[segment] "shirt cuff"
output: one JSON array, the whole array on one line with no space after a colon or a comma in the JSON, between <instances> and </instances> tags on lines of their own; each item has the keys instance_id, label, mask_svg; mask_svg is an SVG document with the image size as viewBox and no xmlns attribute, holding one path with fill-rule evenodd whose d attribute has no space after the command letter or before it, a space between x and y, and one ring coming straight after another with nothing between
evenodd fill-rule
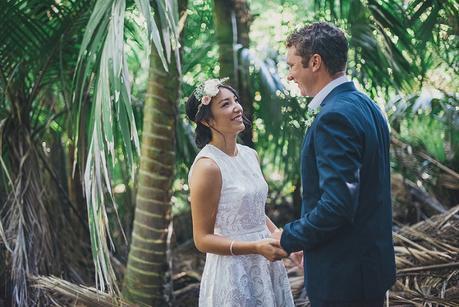
<instances>
[{"instance_id":1,"label":"shirt cuff","mask_svg":"<svg viewBox=\"0 0 459 307\"><path fill-rule=\"evenodd\" d=\"M292 235L290 230L291 228L291 223L287 224L286 224L284 228L281 236L280 243L281 247L289 254L293 252L299 251L303 249L301 245L302 244L299 244L297 239Z\"/></svg>"}]
</instances>

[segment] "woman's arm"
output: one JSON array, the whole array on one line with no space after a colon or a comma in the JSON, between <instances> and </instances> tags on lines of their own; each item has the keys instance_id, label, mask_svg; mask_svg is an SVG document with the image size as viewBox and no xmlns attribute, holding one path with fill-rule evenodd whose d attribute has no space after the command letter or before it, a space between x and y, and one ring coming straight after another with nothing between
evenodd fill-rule
<instances>
[{"instance_id":1,"label":"woman's arm","mask_svg":"<svg viewBox=\"0 0 459 307\"><path fill-rule=\"evenodd\" d=\"M279 230L277 226L272 222L268 216L266 216L266 224L270 232L273 233L274 231Z\"/></svg>"},{"instance_id":2,"label":"woman's arm","mask_svg":"<svg viewBox=\"0 0 459 307\"><path fill-rule=\"evenodd\" d=\"M222 255L233 255L256 254L261 254L269 260L281 258L285 252L278 248L280 245L278 240L270 239L249 242L241 241L234 241L213 233L222 184L221 174L219 169L215 162L207 158L202 158L196 162L190 181L190 191L194 241L198 250L204 253L212 253Z\"/></svg>"}]
</instances>

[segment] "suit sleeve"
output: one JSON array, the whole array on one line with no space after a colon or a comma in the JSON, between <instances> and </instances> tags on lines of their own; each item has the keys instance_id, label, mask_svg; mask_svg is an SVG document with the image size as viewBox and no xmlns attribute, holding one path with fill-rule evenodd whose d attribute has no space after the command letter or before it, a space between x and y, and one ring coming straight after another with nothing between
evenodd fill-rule
<instances>
[{"instance_id":1,"label":"suit sleeve","mask_svg":"<svg viewBox=\"0 0 459 307\"><path fill-rule=\"evenodd\" d=\"M354 127L347 117L341 113L329 112L320 117L314 132L313 140L316 158L321 196L314 208L299 219L286 225L281 238L281 246L288 252L313 249L337 236L345 225L352 224L358 205L360 181L360 173L363 145L362 137Z\"/></svg>"}]
</instances>

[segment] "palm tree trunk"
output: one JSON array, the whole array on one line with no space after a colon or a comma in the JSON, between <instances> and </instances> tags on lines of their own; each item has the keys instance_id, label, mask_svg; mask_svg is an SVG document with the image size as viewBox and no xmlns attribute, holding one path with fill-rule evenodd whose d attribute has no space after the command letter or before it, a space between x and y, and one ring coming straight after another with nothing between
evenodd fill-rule
<instances>
[{"instance_id":1,"label":"palm tree trunk","mask_svg":"<svg viewBox=\"0 0 459 307\"><path fill-rule=\"evenodd\" d=\"M253 102L253 97L250 90L249 61L241 61L237 67L238 79L239 83L238 86L239 94L241 99L245 114L250 123L253 123L253 115L254 111ZM250 12L249 6L246 0L235 0L235 7L237 27L237 43L243 46L243 48L248 49L250 45L250 40L249 36L250 30L250 25L252 21L252 16ZM253 137L253 131L252 127L247 127L240 137L246 146L254 148Z\"/></svg>"},{"instance_id":2,"label":"palm tree trunk","mask_svg":"<svg viewBox=\"0 0 459 307\"><path fill-rule=\"evenodd\" d=\"M229 78L230 84L237 88L238 81L237 67L237 59L234 51L234 47L237 42L237 35L236 14L233 0L214 0L214 17L215 31L219 49L220 76Z\"/></svg>"},{"instance_id":3,"label":"palm tree trunk","mask_svg":"<svg viewBox=\"0 0 459 307\"><path fill-rule=\"evenodd\" d=\"M144 109L144 114L140 166L133 231L126 273L124 279L123 295L132 302L141 303L151 306L166 306L171 304L172 290L170 283L171 278L168 255L168 238L170 234L171 212L171 194L175 164L175 132L177 112L177 103L179 95L179 76L176 61L172 61L169 67L169 72L165 71L156 49L151 47L149 75L146 99Z\"/></svg>"},{"instance_id":4,"label":"palm tree trunk","mask_svg":"<svg viewBox=\"0 0 459 307\"><path fill-rule=\"evenodd\" d=\"M240 95L244 113L251 123L253 116L253 101L249 86L249 69L248 64L239 63L239 57L235 49L235 45L240 45L244 48L249 48L249 31L252 18L246 0L214 0L214 10L215 30L219 48L220 77L229 77L231 85L237 89ZM240 136L244 144L254 148L253 139L253 134L251 126L246 129Z\"/></svg>"}]
</instances>

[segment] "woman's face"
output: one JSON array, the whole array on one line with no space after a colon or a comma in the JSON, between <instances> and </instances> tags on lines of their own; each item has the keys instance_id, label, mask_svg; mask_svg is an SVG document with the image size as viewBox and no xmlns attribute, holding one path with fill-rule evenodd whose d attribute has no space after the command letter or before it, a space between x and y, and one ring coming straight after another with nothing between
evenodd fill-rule
<instances>
[{"instance_id":1,"label":"woman's face","mask_svg":"<svg viewBox=\"0 0 459 307\"><path fill-rule=\"evenodd\" d=\"M212 114L212 118L207 122L210 126L219 132L225 135L236 135L244 130L245 128L242 115L243 114L243 110L235 94L227 88L221 87L217 95L213 97L210 105L210 109Z\"/></svg>"}]
</instances>

